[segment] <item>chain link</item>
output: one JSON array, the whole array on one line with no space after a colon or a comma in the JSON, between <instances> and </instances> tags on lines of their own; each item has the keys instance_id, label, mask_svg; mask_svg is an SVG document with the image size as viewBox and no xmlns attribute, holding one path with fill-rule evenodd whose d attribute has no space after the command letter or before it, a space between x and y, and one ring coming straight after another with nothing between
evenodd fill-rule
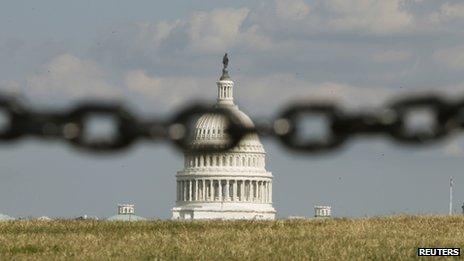
<instances>
[{"instance_id":1,"label":"chain link","mask_svg":"<svg viewBox=\"0 0 464 261\"><path fill-rule=\"evenodd\" d=\"M341 110L335 103L309 102L292 104L282 111L276 119L256 122L256 127L248 127L242 124L231 110L201 103L188 106L172 117L166 120L154 119L140 119L119 103L90 102L78 104L69 110L41 112L31 110L12 97L0 94L0 112L4 113L5 123L0 128L0 142L10 142L28 136L46 139L53 139L65 141L77 148L93 152L109 152L120 151L127 148L139 140L157 141L167 139L183 151L202 151L217 152L232 149L247 135L255 133L263 137L275 137L286 147L297 152L318 152L331 151L344 145L350 138L361 135L372 135L387 136L402 144L420 145L439 141L455 132L464 128L464 100L452 101L436 95L412 96L397 100L378 110L356 113L351 113ZM227 119L223 142L199 145L191 144L195 135L195 122L202 114L217 114ZM111 137L89 138L89 118L98 116L108 117L114 120L114 133ZM302 126L304 119L313 119L314 117L325 118L327 133L322 137L305 138L305 131ZM422 129L411 130L408 126L412 123L408 116L418 110L427 110L431 115L432 122Z\"/></svg>"}]
</instances>

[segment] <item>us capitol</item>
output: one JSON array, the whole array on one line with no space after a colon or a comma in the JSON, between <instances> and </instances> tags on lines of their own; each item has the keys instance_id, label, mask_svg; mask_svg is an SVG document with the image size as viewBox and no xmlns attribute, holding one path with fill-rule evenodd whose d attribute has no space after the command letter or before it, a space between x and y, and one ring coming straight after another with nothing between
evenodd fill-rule
<instances>
[{"instance_id":1,"label":"us capitol","mask_svg":"<svg viewBox=\"0 0 464 261\"><path fill-rule=\"evenodd\" d=\"M275 219L276 212L272 204L272 173L265 169L265 159L266 153L257 134L249 134L243 138L237 146L225 152L202 153L184 152L184 168L176 174L177 184L176 203L172 211L172 218L181 220L202 219L263 219L270 220ZM223 116L214 114L204 114L199 117L195 124L194 135L192 145L210 144L214 142L224 142L227 121ZM234 84L228 72L228 58L226 53L223 59L223 68L221 77L217 82L218 97L215 106L228 109L235 115L241 124L249 127L254 126L252 120L235 105L233 96Z\"/></svg>"}]
</instances>

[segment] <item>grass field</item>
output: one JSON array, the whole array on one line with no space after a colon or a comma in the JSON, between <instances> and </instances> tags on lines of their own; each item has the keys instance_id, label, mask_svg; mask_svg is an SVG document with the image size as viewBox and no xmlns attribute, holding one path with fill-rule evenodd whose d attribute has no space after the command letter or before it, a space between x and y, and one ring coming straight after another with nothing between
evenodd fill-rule
<instances>
[{"instance_id":1,"label":"grass field","mask_svg":"<svg viewBox=\"0 0 464 261\"><path fill-rule=\"evenodd\" d=\"M464 249L464 216L445 217L429 216L396 216L389 217L362 219L298 220L262 221L216 221L186 222L154 221L125 223L117 222L93 221L24 221L0 222L0 260L11 259L112 259L187 259L191 260L208 259L251 259L267 260L310 259L314 260L381 259L403 260L416 258L417 247L460 247Z\"/></svg>"}]
</instances>

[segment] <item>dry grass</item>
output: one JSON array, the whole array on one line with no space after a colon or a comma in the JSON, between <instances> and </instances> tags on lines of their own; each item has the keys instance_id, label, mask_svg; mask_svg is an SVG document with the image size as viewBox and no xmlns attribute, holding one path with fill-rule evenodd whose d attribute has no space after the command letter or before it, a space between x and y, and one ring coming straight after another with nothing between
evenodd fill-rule
<instances>
[{"instance_id":1,"label":"dry grass","mask_svg":"<svg viewBox=\"0 0 464 261\"><path fill-rule=\"evenodd\" d=\"M0 222L0 260L11 259L99 259L174 259L203 260L207 259L258 260L309 260L326 260L381 259L400 260L416 258L417 247L464 247L464 216L447 217L425 216L397 216L390 217L363 219L299 220L261 221L243 221L227 222L223 221L183 222L160 221L123 223L119 222L91 221L24 221Z\"/></svg>"}]
</instances>

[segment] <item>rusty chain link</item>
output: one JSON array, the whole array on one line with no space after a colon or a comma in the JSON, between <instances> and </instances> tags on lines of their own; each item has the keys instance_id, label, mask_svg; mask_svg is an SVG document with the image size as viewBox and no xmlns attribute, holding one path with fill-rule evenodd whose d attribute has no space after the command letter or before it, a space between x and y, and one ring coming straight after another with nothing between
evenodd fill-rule
<instances>
[{"instance_id":1,"label":"rusty chain link","mask_svg":"<svg viewBox=\"0 0 464 261\"><path fill-rule=\"evenodd\" d=\"M397 100L378 110L369 112L351 113L341 110L336 104L324 102L310 102L291 104L275 119L258 123L252 128L242 125L231 110L216 107L205 104L195 104L185 108L172 117L164 120L156 119L145 120L137 117L121 104L90 102L78 104L70 110L41 112L31 110L12 97L0 94L0 110L5 117L5 125L0 127L0 142L8 142L29 136L41 138L63 140L78 148L94 152L106 152L119 151L127 148L139 140L153 141L168 140L184 151L221 151L228 150L236 146L244 136L254 132L264 137L275 137L287 148L300 152L318 152L329 151L339 148L351 138L360 135L374 135L387 136L400 143L417 145L436 142L453 133L464 128L464 100L452 101L436 95L412 96ZM227 121L227 127L225 131L226 142L198 147L191 146L195 119L205 113L222 115ZM111 140L107 137L95 140L88 140L88 117L104 116L114 118L114 134ZM324 137L302 138L303 134L302 122L305 117L321 117L327 120L327 132ZM407 115L418 109L425 109L431 113L433 121L428 129L410 130Z\"/></svg>"}]
</instances>

